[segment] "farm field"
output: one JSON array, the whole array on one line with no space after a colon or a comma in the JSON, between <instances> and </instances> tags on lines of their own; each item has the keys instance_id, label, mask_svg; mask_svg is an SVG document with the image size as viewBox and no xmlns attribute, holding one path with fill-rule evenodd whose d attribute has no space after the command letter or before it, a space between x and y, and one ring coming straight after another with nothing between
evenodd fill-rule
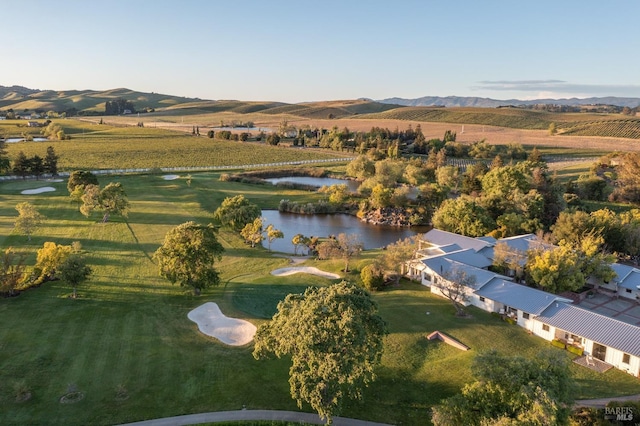
<instances>
[{"instance_id":1,"label":"farm field","mask_svg":"<svg viewBox=\"0 0 640 426\"><path fill-rule=\"evenodd\" d=\"M73 120L60 120L61 124L71 139L62 141L6 143L8 155L14 159L21 150L29 157L34 155L45 156L47 146L52 145L60 158L58 165L60 171L70 171L78 169L96 170L130 168L191 167L228 166L296 161L331 159L344 157L344 154L328 151L289 149L285 147L273 147L262 143L222 141L204 136L196 137L184 133L160 128L132 127L114 127ZM0 126L0 135L3 125L7 129L11 122Z\"/></svg>"},{"instance_id":2,"label":"farm field","mask_svg":"<svg viewBox=\"0 0 640 426\"><path fill-rule=\"evenodd\" d=\"M184 414L245 408L298 410L289 393L287 360L255 361L251 355L252 346L230 347L201 335L186 313L209 300L218 303L225 315L245 319L257 325L267 320L285 295L312 285L327 285L333 281L309 275L274 277L268 272L287 265L288 260L260 248L251 249L236 235L222 229L218 236L226 251L220 264L222 284L197 297L160 279L151 257L169 229L188 220L209 223L212 212L225 197L241 193L263 208L274 208L281 198L307 202L318 198L316 193L219 181L219 173L194 173L189 187L184 178L168 181L157 175L100 177L100 184L121 181L132 205L128 220L115 217L106 225L82 216L68 197L65 182L45 183L56 188L55 192L25 196L20 191L45 185L35 181L0 182L0 247L13 247L28 254L27 264L34 264L36 251L46 240L66 245L78 240L95 272L86 286L80 288L78 301L67 298L72 291L61 282L50 282L10 299L0 299L0 316L6 326L0 328L0 424L27 424L106 425ZM374 294L390 332L385 341L385 351L376 382L365 391L364 402L348 402L341 416L405 425L425 425L432 405L456 392L471 379L470 364L475 353L492 348L507 354L534 356L541 349L557 350L546 342L479 310L472 310L472 319L457 318L449 301L431 295L425 287L404 280L399 287ZM640 393L640 381L615 369L601 375L577 366L571 366L577 382L576 399ZM12 230L16 203L29 200L48 219L29 241ZM424 338L433 330L441 330L473 348L467 353ZM72 383L84 394L84 399L74 404L62 404L58 401ZM308 260L304 264L339 274L342 262ZM354 271L344 278L358 281L358 270L378 252L369 250L353 263ZM23 383L34 393L30 401L15 403L14 386ZM126 389L127 399L116 399L116 389Z\"/></svg>"},{"instance_id":3,"label":"farm field","mask_svg":"<svg viewBox=\"0 0 640 426\"><path fill-rule=\"evenodd\" d=\"M203 113L191 115L181 115L177 112L173 115L150 114L144 116L145 126L151 126L189 133L194 126L200 126L201 131L219 126L221 121L227 123L252 121L257 128L277 129L280 123L285 119L289 124L299 127L307 126L330 129L336 126L341 129L345 127L353 131L370 131L372 127L379 127L393 129L397 128L402 130L420 125L426 139L441 138L448 129L457 133L457 142L471 143L485 139L488 144L499 145L518 143L524 145L543 147L603 151L640 151L640 142L636 139L622 136L632 134L633 130L640 128L640 119L625 124L627 131L620 128L616 138L611 133L603 132L594 133L573 131L566 134L549 135L548 125L531 129L459 122L447 122L423 121L373 116L366 118L362 116L348 116L334 119L301 117L289 114L273 115L261 113L240 114L231 112ZM133 125L142 118L126 116L105 118L109 123ZM100 117L82 119L98 123ZM569 122L578 126L579 122ZM239 128L239 132L245 129Z\"/></svg>"}]
</instances>

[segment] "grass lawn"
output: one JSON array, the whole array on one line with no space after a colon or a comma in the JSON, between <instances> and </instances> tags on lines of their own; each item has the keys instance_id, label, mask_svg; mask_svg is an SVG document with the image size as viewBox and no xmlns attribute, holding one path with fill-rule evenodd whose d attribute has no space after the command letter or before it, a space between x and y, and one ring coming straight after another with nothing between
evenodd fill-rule
<instances>
[{"instance_id":1,"label":"grass lawn","mask_svg":"<svg viewBox=\"0 0 640 426\"><path fill-rule=\"evenodd\" d=\"M251 346L229 347L199 333L186 314L204 302L216 301L226 315L246 319L258 325L268 320L285 294L302 291L307 285L328 285L333 281L303 274L284 277L271 276L270 271L288 264L287 258L277 257L261 248L250 249L235 235L221 229L218 237L227 250L219 266L223 283L197 297L161 279L151 257L169 229L187 220L208 223L212 212L226 196L241 193L264 208L274 208L281 198L307 202L318 196L310 192L277 190L271 187L219 182L216 173L193 174L191 187L182 179L167 181L156 175L100 178L103 185L111 181L121 181L132 205L128 220L115 217L106 225L82 216L67 197L66 183L20 182L0 183L0 247L11 246L28 254L27 264L34 264L36 251L46 240L66 244L79 240L94 272L88 284L79 288L79 300L68 299L71 289L61 282L52 282L0 302L0 424L27 424L104 425L201 412L240 409L265 409L298 410L289 395L288 360L254 361ZM552 348L548 343L477 309L469 320L456 318L449 302L431 295L425 287L405 281L401 286L374 295L391 332L385 339L385 354L375 383L364 392L364 402L348 402L340 415L396 424L423 425L428 421L430 406L457 392L463 384L471 380L469 368L473 355L491 347L505 353L533 356L540 350ZM582 398L640 393L640 381L614 369L601 375L576 366L573 370L578 381L575 397ZM13 232L17 202L31 201L48 219L29 241ZM433 330L444 331L472 348L465 353L439 342L430 342L424 337ZM72 384L85 395L81 401L69 405L58 402ZM307 261L307 265L338 273L343 262ZM19 191L40 186L54 186L58 191L25 197ZM15 403L15 385L25 385L32 393L31 400ZM354 270L347 278L357 279L358 269L377 252L367 252L352 263ZM117 398L117 388L126 390L126 399Z\"/></svg>"}]
</instances>

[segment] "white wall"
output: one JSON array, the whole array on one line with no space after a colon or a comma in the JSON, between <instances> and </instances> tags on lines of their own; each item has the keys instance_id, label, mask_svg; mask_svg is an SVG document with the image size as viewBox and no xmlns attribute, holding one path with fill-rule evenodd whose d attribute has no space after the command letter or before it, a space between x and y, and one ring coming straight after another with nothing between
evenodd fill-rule
<instances>
[{"instance_id":1,"label":"white wall","mask_svg":"<svg viewBox=\"0 0 640 426\"><path fill-rule=\"evenodd\" d=\"M549 326L549 331L543 330L544 323L533 319L531 324L532 326L531 330L533 334L542 338L548 341L552 341L555 338L556 328L552 326Z\"/></svg>"}]
</instances>

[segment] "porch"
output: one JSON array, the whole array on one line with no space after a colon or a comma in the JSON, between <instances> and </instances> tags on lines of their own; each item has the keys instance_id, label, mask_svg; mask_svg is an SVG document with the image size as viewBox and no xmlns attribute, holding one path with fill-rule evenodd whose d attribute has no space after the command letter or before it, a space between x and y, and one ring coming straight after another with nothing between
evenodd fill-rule
<instances>
[{"instance_id":1,"label":"porch","mask_svg":"<svg viewBox=\"0 0 640 426\"><path fill-rule=\"evenodd\" d=\"M592 355L584 355L573 360L573 362L577 364L591 369L600 373L603 373L614 367L612 365L607 363L591 356Z\"/></svg>"}]
</instances>

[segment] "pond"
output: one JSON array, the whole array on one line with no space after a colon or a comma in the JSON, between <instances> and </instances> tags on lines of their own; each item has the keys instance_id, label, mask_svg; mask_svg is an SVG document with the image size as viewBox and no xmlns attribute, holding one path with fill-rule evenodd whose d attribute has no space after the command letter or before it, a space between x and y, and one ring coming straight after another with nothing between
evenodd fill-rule
<instances>
[{"instance_id":1,"label":"pond","mask_svg":"<svg viewBox=\"0 0 640 426\"><path fill-rule=\"evenodd\" d=\"M346 184L351 192L356 192L360 184L361 183L353 180L340 179L321 177L290 176L286 177L270 178L264 180L275 184L282 182L289 182L320 187L342 184Z\"/></svg>"},{"instance_id":2,"label":"pond","mask_svg":"<svg viewBox=\"0 0 640 426\"><path fill-rule=\"evenodd\" d=\"M4 141L7 143L15 143L24 141L24 138L20 137L17 137L13 138L6 138ZM33 141L36 142L41 142L46 141L49 139L45 137L33 137Z\"/></svg>"},{"instance_id":3,"label":"pond","mask_svg":"<svg viewBox=\"0 0 640 426\"><path fill-rule=\"evenodd\" d=\"M430 228L424 227L401 228L395 227L371 225L360 221L357 217L345 214L325 215L301 215L289 213L282 213L276 210L263 210L262 215L265 227L270 224L284 233L284 238L274 240L271 245L271 250L294 254L294 247L290 240L298 233L308 236L325 237L342 233L349 234L357 234L365 249L371 249L383 247L398 240L413 236L418 233L425 233ZM268 241L264 240L263 247L268 248Z\"/></svg>"},{"instance_id":4,"label":"pond","mask_svg":"<svg viewBox=\"0 0 640 426\"><path fill-rule=\"evenodd\" d=\"M217 131L232 131L241 132L258 133L262 131L266 133L272 133L274 129L266 127L244 127L238 126L234 127L226 126L224 127L213 127L212 130Z\"/></svg>"}]
</instances>

